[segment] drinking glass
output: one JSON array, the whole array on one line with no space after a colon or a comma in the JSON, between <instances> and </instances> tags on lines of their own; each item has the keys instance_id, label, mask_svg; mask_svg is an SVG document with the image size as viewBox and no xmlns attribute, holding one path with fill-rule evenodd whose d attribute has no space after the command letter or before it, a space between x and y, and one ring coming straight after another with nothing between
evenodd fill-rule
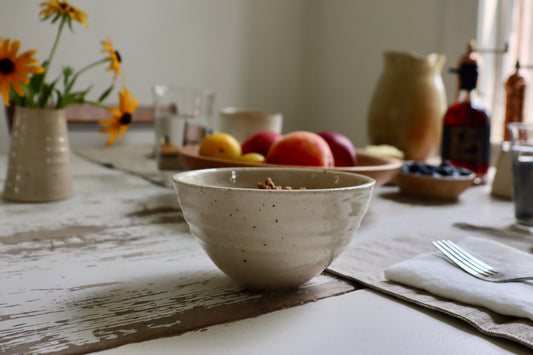
<instances>
[{"instance_id":1,"label":"drinking glass","mask_svg":"<svg viewBox=\"0 0 533 355\"><path fill-rule=\"evenodd\" d=\"M511 141L511 147L510 145L513 176L513 197L515 208L515 217L518 224L524 226L533 227L533 124L527 123L519 123L515 122L508 125Z\"/></svg>"},{"instance_id":2,"label":"drinking glass","mask_svg":"<svg viewBox=\"0 0 533 355\"><path fill-rule=\"evenodd\" d=\"M211 129L214 97L214 92L207 90L203 90L180 87L174 87L166 85L156 85L153 89L154 111L154 119L156 147L164 143L170 143L177 147L190 144L199 144L202 139L206 136Z\"/></svg>"}]
</instances>

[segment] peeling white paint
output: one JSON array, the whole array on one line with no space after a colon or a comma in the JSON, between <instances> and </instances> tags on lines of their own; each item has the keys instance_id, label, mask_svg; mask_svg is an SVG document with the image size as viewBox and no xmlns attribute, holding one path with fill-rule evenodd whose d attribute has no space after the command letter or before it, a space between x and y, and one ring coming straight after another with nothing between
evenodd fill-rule
<instances>
[{"instance_id":1,"label":"peeling white paint","mask_svg":"<svg viewBox=\"0 0 533 355\"><path fill-rule=\"evenodd\" d=\"M236 304L254 302L263 296L258 293L246 292L216 268L189 233L186 223L180 218L174 191L153 185L137 177L102 168L73 157L73 170L83 172L75 174L73 196L67 200L43 204L23 204L0 201L0 352L19 352L37 354L59 353L63 354L88 349L105 341L121 343L137 340L136 336L147 337L142 332L170 329L178 331L185 322L180 318L186 313L190 322L196 313L205 315L205 310ZM333 277L319 276L309 283L308 287L332 282ZM5 165L5 160L0 160L0 167Z\"/></svg>"}]
</instances>

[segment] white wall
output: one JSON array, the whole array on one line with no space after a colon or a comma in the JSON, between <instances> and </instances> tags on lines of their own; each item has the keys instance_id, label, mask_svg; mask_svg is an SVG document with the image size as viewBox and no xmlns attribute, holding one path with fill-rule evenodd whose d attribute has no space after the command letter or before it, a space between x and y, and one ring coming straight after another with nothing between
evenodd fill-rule
<instances>
[{"instance_id":1,"label":"white wall","mask_svg":"<svg viewBox=\"0 0 533 355\"><path fill-rule=\"evenodd\" d=\"M284 130L335 130L346 134L359 147L366 145L366 112L373 88L382 69L382 51L391 49L415 51L422 53L439 52L448 55L448 67L454 64L464 50L467 41L475 36L477 2L457 0L267 0L104 0L71 1L89 14L90 28L75 24L75 34L65 33L54 64L57 73L59 66L68 64L78 68L100 57L100 40L110 37L122 56L127 87L145 104L151 104L151 88L156 82L213 89L216 93L215 110L228 105L282 111L285 117ZM39 0L3 0L0 15L0 37L21 39L23 50L35 48L41 61L48 55L56 27L38 20ZM109 84L110 76L102 67L91 72L81 84L96 84L92 92L96 95ZM93 140L90 133L72 132L71 145L102 145L107 139L95 131ZM3 110L0 114L0 154L8 151L8 137ZM451 98L455 79L450 74L442 73ZM144 140L136 132L125 136L125 142ZM145 132L144 139L150 141L152 132ZM118 102L114 93L109 102Z\"/></svg>"},{"instance_id":2,"label":"white wall","mask_svg":"<svg viewBox=\"0 0 533 355\"><path fill-rule=\"evenodd\" d=\"M330 1L316 0L308 2L312 9L311 21L309 25L306 57L309 61L305 75L305 95L303 111L306 120L299 123L315 131L329 129L346 133L360 148L366 144L366 123L367 111L375 85L383 68L382 53L387 50L411 51L421 54L428 54L433 52L445 54L448 59L442 74L451 100L456 78L452 75L447 73L447 69L455 64L466 48L468 40L475 37L476 16L477 6L475 1L423 0L407 0L397 1L389 0L355 1L334 0Z\"/></svg>"}]
</instances>

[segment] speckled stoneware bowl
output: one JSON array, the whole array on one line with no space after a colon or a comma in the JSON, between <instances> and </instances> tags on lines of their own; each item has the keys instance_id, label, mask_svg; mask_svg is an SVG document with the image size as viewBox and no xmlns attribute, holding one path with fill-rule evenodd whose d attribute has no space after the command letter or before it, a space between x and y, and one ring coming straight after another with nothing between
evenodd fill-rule
<instances>
[{"instance_id":1,"label":"speckled stoneware bowl","mask_svg":"<svg viewBox=\"0 0 533 355\"><path fill-rule=\"evenodd\" d=\"M194 170L176 174L173 179L179 202L191 232L198 240L213 262L227 275L251 289L264 290L277 290L297 287L319 274L340 254L356 232L367 210L375 181L367 176L352 173L300 168L244 168ZM276 185L293 187L291 190L272 190L258 189L257 184L270 177Z\"/></svg>"}]
</instances>

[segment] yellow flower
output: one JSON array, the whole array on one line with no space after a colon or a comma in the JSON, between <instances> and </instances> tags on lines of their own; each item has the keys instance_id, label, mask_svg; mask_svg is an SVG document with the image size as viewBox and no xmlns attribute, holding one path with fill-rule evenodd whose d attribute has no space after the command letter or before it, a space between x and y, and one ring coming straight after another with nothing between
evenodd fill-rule
<instances>
[{"instance_id":1,"label":"yellow flower","mask_svg":"<svg viewBox=\"0 0 533 355\"><path fill-rule=\"evenodd\" d=\"M109 138L106 144L106 146L112 145L118 132L118 137L117 141L120 141L122 136L127 130L132 120L132 115L138 103L138 98L133 98L129 90L122 86L122 92L119 92L119 109L112 108L108 108L109 112L114 115L112 118L99 122L100 126L109 126L100 130L101 133L109 133Z\"/></svg>"},{"instance_id":2,"label":"yellow flower","mask_svg":"<svg viewBox=\"0 0 533 355\"><path fill-rule=\"evenodd\" d=\"M16 93L20 96L24 96L24 90L21 84L21 82L26 85L30 80L27 74L37 74L41 73L45 70L42 66L32 65L40 62L32 56L36 54L36 50L29 50L17 56L18 51L20 47L20 43L17 39L10 44L10 39L6 39L2 42L0 42L0 93L3 97L4 102L6 106L9 106L9 100L10 86L12 86Z\"/></svg>"},{"instance_id":3,"label":"yellow flower","mask_svg":"<svg viewBox=\"0 0 533 355\"><path fill-rule=\"evenodd\" d=\"M105 71L112 71L115 73L113 78L113 82L116 82L117 76L122 73L121 66L121 57L118 51L114 49L114 48L110 39L106 41L101 41L103 47L102 52L108 54L107 60L110 61L110 66Z\"/></svg>"},{"instance_id":4,"label":"yellow flower","mask_svg":"<svg viewBox=\"0 0 533 355\"><path fill-rule=\"evenodd\" d=\"M42 9L39 14L42 18L46 20L52 15L63 16L68 15L69 18L84 24L88 27L87 19L88 15L83 11L79 9L72 5L68 4L66 0L58 1L60 0L53 0L46 2L42 2L40 5Z\"/></svg>"}]
</instances>

